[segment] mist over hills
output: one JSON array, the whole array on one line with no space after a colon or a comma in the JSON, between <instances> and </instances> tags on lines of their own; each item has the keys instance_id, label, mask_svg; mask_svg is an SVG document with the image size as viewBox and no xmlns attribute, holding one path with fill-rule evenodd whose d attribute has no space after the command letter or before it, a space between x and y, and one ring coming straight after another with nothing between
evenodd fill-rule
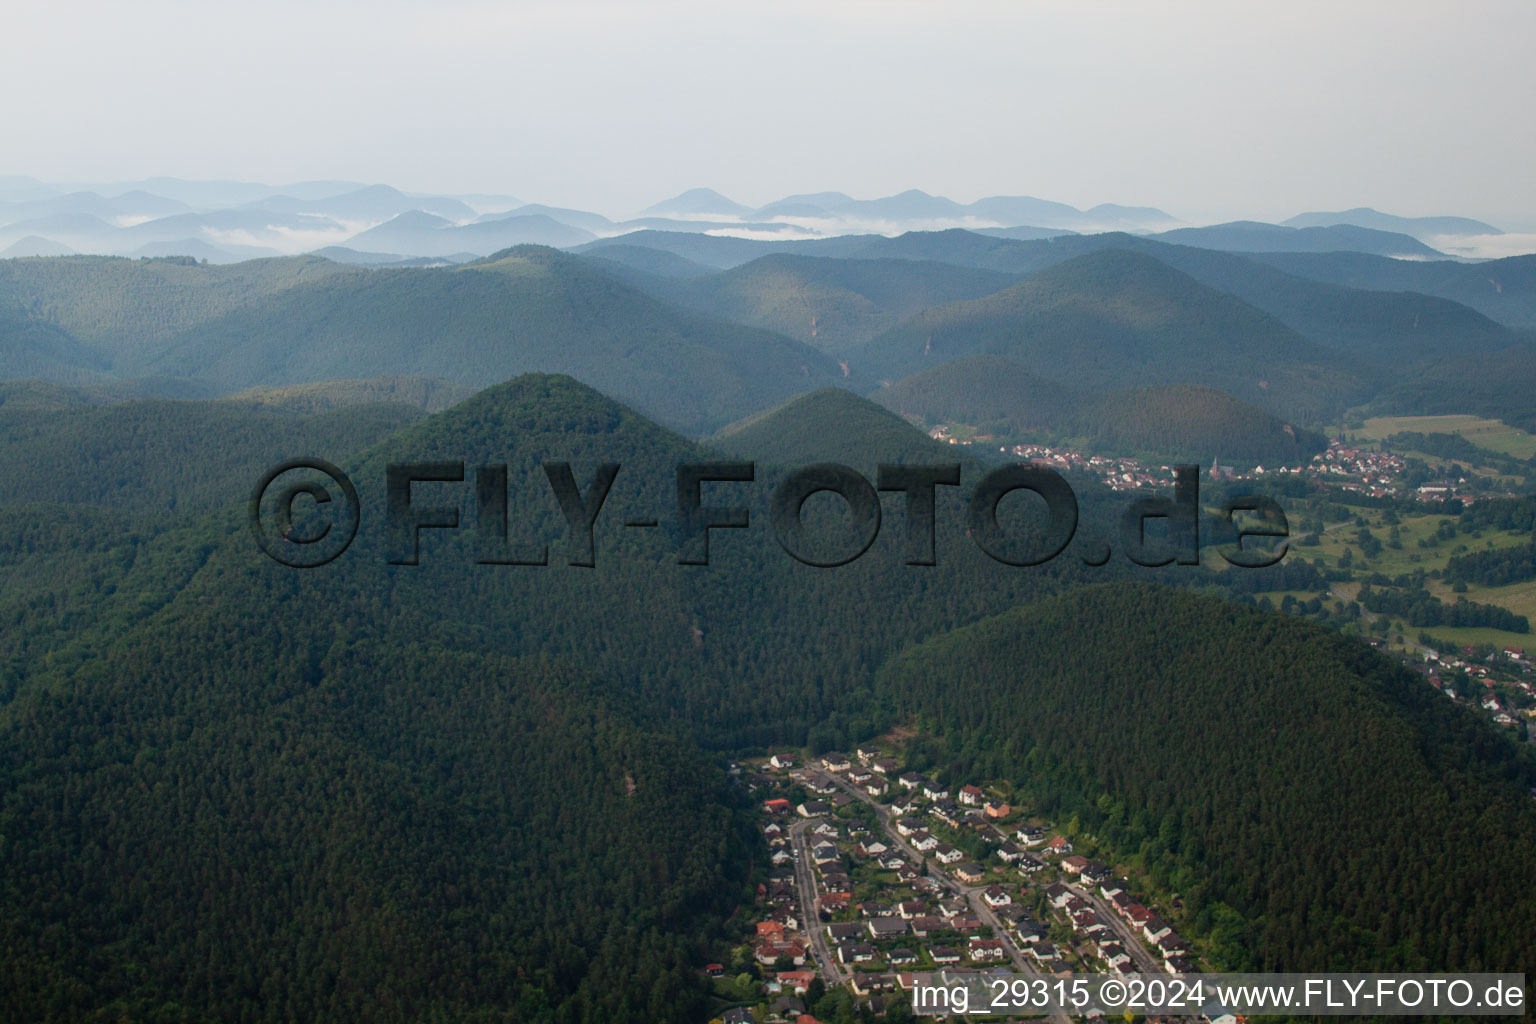
<instances>
[{"instance_id":1,"label":"mist over hills","mask_svg":"<svg viewBox=\"0 0 1536 1024\"><path fill-rule=\"evenodd\" d=\"M1157 234L1156 238L1173 243L1239 252L1313 252L1354 251L1401 258L1433 258L1445 256L1410 235L1340 224L1323 227L1288 227L1252 222L1235 222L1205 227L1179 228Z\"/></svg>"},{"instance_id":2,"label":"mist over hills","mask_svg":"<svg viewBox=\"0 0 1536 1024\"><path fill-rule=\"evenodd\" d=\"M270 186L244 182L155 179L134 182L54 184L13 176L0 190L0 252L19 246L16 256L69 251L109 255L191 255L214 262L309 252L335 245L405 259L485 256L511 245L529 243L564 247L651 230L759 238L778 237L784 241L961 228L1015 238L1043 238L1066 233L1195 231L1168 240L1242 251L1331 251L1345 249L1397 256L1433 257L1438 240L1461 251L1500 232L1489 224L1461 217L1403 218L1362 207L1336 214L1304 213L1281 225L1242 222L1196 228L1155 207L1102 203L1085 209L1033 196L999 195L964 203L915 189L884 197L858 198L836 191L790 195L754 208L707 188L694 188L628 216L561 207L495 194L436 195L406 192L386 184L337 181L304 182Z\"/></svg>"},{"instance_id":3,"label":"mist over hills","mask_svg":"<svg viewBox=\"0 0 1536 1024\"><path fill-rule=\"evenodd\" d=\"M1484 222L1465 217L1404 217L1387 214L1370 208L1360 207L1344 211L1303 213L1282 222L1283 226L1299 228L1345 225L1411 235L1422 240L1439 236L1494 235L1503 233L1497 228Z\"/></svg>"},{"instance_id":4,"label":"mist over hills","mask_svg":"<svg viewBox=\"0 0 1536 1024\"><path fill-rule=\"evenodd\" d=\"M1287 253L1254 254L1254 259L1268 263L1294 275L1360 289L1383 291L1414 291L1447 299L1466 305L1510 327L1536 328L1536 255L1522 255L1472 264L1449 261L1424 262L1396 260L1359 253L1342 252L1317 254Z\"/></svg>"},{"instance_id":5,"label":"mist over hills","mask_svg":"<svg viewBox=\"0 0 1536 1024\"><path fill-rule=\"evenodd\" d=\"M1477 378L1475 359L1498 354L1520 380L1527 318L1536 318L1536 255L1477 264L1393 259L1361 253L1235 253L1124 233L1015 238L958 229L771 241L652 229L586 242L573 256L532 248L479 260L466 251L397 261L387 251L390 234L442 236L441 252L478 237L515 236L531 223L576 238L586 234L554 220L560 209L534 214L487 214L464 226L424 212L406 212L370 231L378 249L327 248L327 255L203 265L189 258L125 259L80 256L0 260L0 372L8 379L38 378L118 395L207 397L251 388L394 376L433 377L470 391L522 370L572 372L699 436L798 394L831 384L864 393L969 355L997 354L1075 394L1184 383L1217 389L1298 427L1312 427L1356 403L1411 412L1449 400L1432 394L1437 377L1473 380L1484 413L1523 422L1536 411L1536 399ZM995 383L977 381L978 394L997 393Z\"/></svg>"}]
</instances>

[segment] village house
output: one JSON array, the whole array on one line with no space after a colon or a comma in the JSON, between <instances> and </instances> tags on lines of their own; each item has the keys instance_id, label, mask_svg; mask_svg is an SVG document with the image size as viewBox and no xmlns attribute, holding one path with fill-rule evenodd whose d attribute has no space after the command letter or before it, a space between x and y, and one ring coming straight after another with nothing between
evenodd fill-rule
<instances>
[{"instance_id":1,"label":"village house","mask_svg":"<svg viewBox=\"0 0 1536 1024\"><path fill-rule=\"evenodd\" d=\"M980 806L983 801L984 795L982 790L977 786L967 784L960 789L958 799L961 804L968 806Z\"/></svg>"},{"instance_id":2,"label":"village house","mask_svg":"<svg viewBox=\"0 0 1536 1024\"><path fill-rule=\"evenodd\" d=\"M844 964L867 963L875 960L877 953L875 947L866 943L848 942L838 947L838 960Z\"/></svg>"},{"instance_id":3,"label":"village house","mask_svg":"<svg viewBox=\"0 0 1536 1024\"><path fill-rule=\"evenodd\" d=\"M1123 967L1133 962L1132 958L1123 947L1114 943L1107 943L1099 948L1099 955L1111 970L1119 971Z\"/></svg>"},{"instance_id":4,"label":"village house","mask_svg":"<svg viewBox=\"0 0 1536 1024\"><path fill-rule=\"evenodd\" d=\"M1018 861L1017 866L1020 872L1027 876L1037 872L1045 868L1045 862L1029 854L1024 854Z\"/></svg>"},{"instance_id":5,"label":"village house","mask_svg":"<svg viewBox=\"0 0 1536 1024\"><path fill-rule=\"evenodd\" d=\"M1046 840L1046 831L1026 823L1019 826L1015 833L1015 838L1022 844L1028 848L1032 848L1043 844Z\"/></svg>"},{"instance_id":6,"label":"village house","mask_svg":"<svg viewBox=\"0 0 1536 1024\"><path fill-rule=\"evenodd\" d=\"M995 939L971 938L968 944L968 958L975 962L998 961L1003 960L1006 955L1005 948L1001 940Z\"/></svg>"},{"instance_id":7,"label":"village house","mask_svg":"<svg viewBox=\"0 0 1536 1024\"><path fill-rule=\"evenodd\" d=\"M1015 933L1021 944L1030 945L1043 941L1048 934L1048 930L1043 924L1030 920L1021 920L1015 924Z\"/></svg>"},{"instance_id":8,"label":"village house","mask_svg":"<svg viewBox=\"0 0 1536 1024\"><path fill-rule=\"evenodd\" d=\"M1017 902L1012 902L1007 905L1002 906L995 909L995 916L1006 925L1014 925L1021 921L1028 919L1029 915L1028 911Z\"/></svg>"},{"instance_id":9,"label":"village house","mask_svg":"<svg viewBox=\"0 0 1536 1024\"><path fill-rule=\"evenodd\" d=\"M835 913L846 909L851 901L851 893L846 891L827 891L818 895L816 901L818 910L827 913Z\"/></svg>"},{"instance_id":10,"label":"village house","mask_svg":"<svg viewBox=\"0 0 1536 1024\"><path fill-rule=\"evenodd\" d=\"M1072 919L1074 930L1081 934L1091 937L1104 931L1108 928L1091 909L1085 909L1072 914Z\"/></svg>"},{"instance_id":11,"label":"village house","mask_svg":"<svg viewBox=\"0 0 1536 1024\"><path fill-rule=\"evenodd\" d=\"M850 987L854 994L864 998L877 992L890 990L895 983L888 975L856 972L850 982Z\"/></svg>"},{"instance_id":12,"label":"village house","mask_svg":"<svg viewBox=\"0 0 1536 1024\"><path fill-rule=\"evenodd\" d=\"M930 811L933 817L952 828L958 828L963 820L962 813L957 805L947 802L941 802L933 805Z\"/></svg>"},{"instance_id":13,"label":"village house","mask_svg":"<svg viewBox=\"0 0 1536 1024\"><path fill-rule=\"evenodd\" d=\"M809 970L799 970L797 971L782 971L777 973L773 981L779 985L781 990L786 988L798 995L805 995L816 976L816 972Z\"/></svg>"},{"instance_id":14,"label":"village house","mask_svg":"<svg viewBox=\"0 0 1536 1024\"><path fill-rule=\"evenodd\" d=\"M943 919L934 915L924 915L911 919L910 926L912 933L915 937L924 938L947 929Z\"/></svg>"}]
</instances>

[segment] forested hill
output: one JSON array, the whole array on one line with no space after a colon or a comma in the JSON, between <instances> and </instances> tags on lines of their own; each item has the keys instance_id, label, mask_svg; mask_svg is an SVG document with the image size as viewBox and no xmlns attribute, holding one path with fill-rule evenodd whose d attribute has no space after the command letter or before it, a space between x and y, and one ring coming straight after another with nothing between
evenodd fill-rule
<instances>
[{"instance_id":1,"label":"forested hill","mask_svg":"<svg viewBox=\"0 0 1536 1024\"><path fill-rule=\"evenodd\" d=\"M1103 449L1125 453L1152 453L1179 461L1203 461L1215 456L1247 465L1289 463L1303 460L1327 446L1324 435L1299 427L1222 391L1193 384L1177 384L1099 392L1075 389L1035 375L1007 358L983 355L962 358L878 389L870 398L899 413L919 416L929 423L964 423L991 435L1044 434L1046 439L1083 438Z\"/></svg>"},{"instance_id":2,"label":"forested hill","mask_svg":"<svg viewBox=\"0 0 1536 1024\"><path fill-rule=\"evenodd\" d=\"M1065 423L1093 393L1070 388L1044 376L1034 375L1012 360L996 355L965 356L885 385L870 395L871 399L903 415L918 416L931 423L962 422L990 430L994 427L1022 430L1057 427Z\"/></svg>"},{"instance_id":3,"label":"forested hill","mask_svg":"<svg viewBox=\"0 0 1536 1024\"><path fill-rule=\"evenodd\" d=\"M751 849L717 766L701 754L786 743L841 750L923 712L956 751L956 765L1058 781L1087 822L1105 787L1125 805L1114 820L1160 832L1167 813L1200 839L1157 864L1230 931L1221 902L1253 916L1255 932L1220 933L1264 964L1338 948L1355 969L1409 961L1377 903L1410 924L1457 907L1482 931L1459 947L1407 946L1434 966L1506 963L1507 945L1529 939L1530 896L1511 888L1532 866L1517 849L1529 813L1504 797L1500 743L1484 723L1458 718L1366 652L1286 620L1160 590L1094 590L1053 603L991 661L986 628L945 638L882 676L878 669L913 645L1092 580L1128 580L1124 561L1089 569L1077 544L1047 565L1023 569L989 560L966 533L965 487L940 489L936 566L907 565L901 495L891 495L879 540L854 564L822 570L792 560L766 528L769 479L706 484L704 505L750 509L749 529L712 531L709 566L679 565L676 466L720 457L567 377L527 375L403 427L363 451L319 450L357 482L363 522L352 548L318 570L287 569L257 552L240 500L121 537L114 510L65 496L41 518L35 506L1 507L0 670L0 1018L287 1021L452 1019L571 1024L699 1020L699 966L741 893ZM407 552L384 528L387 465L462 460L466 479L413 485L412 507L455 507L460 528L420 530L418 565L389 563ZM619 463L586 568L542 465L565 460L584 491L602 463ZM529 565L508 565L510 549L479 536L476 468L506 465L506 540ZM1405 837L1360 810L1376 796L1390 812L1418 801ZM1247 830L1245 813L1273 825L1270 806L1295 817L1294 836ZM1470 809L1492 807L1505 839ZM1147 572L1166 581L1204 579L1170 569ZM1082 537L1099 530L1085 494ZM1308 869L1289 874L1271 844ZM934 650L952 658L916 672ZM1359 868L1355 848L1379 855Z\"/></svg>"},{"instance_id":4,"label":"forested hill","mask_svg":"<svg viewBox=\"0 0 1536 1024\"><path fill-rule=\"evenodd\" d=\"M964 355L985 354L1009 357L1032 373L1073 387L1101 390L1161 384L1194 383L1223 390L1282 417L1303 422L1319 420L1372 392L1370 382L1351 358L1303 338L1271 316L1231 296L1208 287L1148 255L1124 250L1103 250L1048 268L1018 285L985 298L930 308L846 354L853 370L892 381Z\"/></svg>"},{"instance_id":5,"label":"forested hill","mask_svg":"<svg viewBox=\"0 0 1536 1024\"><path fill-rule=\"evenodd\" d=\"M649 291L705 313L734 322L771 329L822 350L835 353L853 343L865 341L927 307L989 295L1016 282L1016 277L987 270L935 262L897 259L837 259L780 253L764 256L742 266L716 274L688 279L644 282ZM606 258L608 248L596 251Z\"/></svg>"},{"instance_id":6,"label":"forested hill","mask_svg":"<svg viewBox=\"0 0 1536 1024\"><path fill-rule=\"evenodd\" d=\"M0 309L16 308L35 320L52 324L111 359L132 356L159 339L229 313L258 298L329 277L360 277L364 272L315 256L252 260L216 267L184 259L131 259L90 255L52 258L0 260Z\"/></svg>"},{"instance_id":7,"label":"forested hill","mask_svg":"<svg viewBox=\"0 0 1536 1024\"><path fill-rule=\"evenodd\" d=\"M1365 648L1313 625L1158 587L1123 584L1078 590L928 642L892 662L875 683L896 712L941 735L939 758L960 778L1010 778L1056 816L1073 818L1148 869L1157 884L1181 895L1189 922L1211 935L1227 967L1272 970L1525 970L1536 941L1536 906L1527 881L1536 875L1536 806L1530 798L1531 768L1508 743L1422 681Z\"/></svg>"},{"instance_id":8,"label":"forested hill","mask_svg":"<svg viewBox=\"0 0 1536 1024\"><path fill-rule=\"evenodd\" d=\"M837 462L873 474L879 463L910 463L933 464L959 461L957 450L928 437L899 416L869 400L841 389L829 388L798 397L782 405L722 429L710 443L733 455L788 467L817 462Z\"/></svg>"},{"instance_id":9,"label":"forested hill","mask_svg":"<svg viewBox=\"0 0 1536 1024\"><path fill-rule=\"evenodd\" d=\"M355 451L371 446L425 414L418 408L403 403L375 402L305 414L246 400L145 400L47 409L0 404L0 477L8 482L0 504L55 503L109 506L132 518L202 514L241 499L268 467L287 458L323 451Z\"/></svg>"},{"instance_id":10,"label":"forested hill","mask_svg":"<svg viewBox=\"0 0 1536 1024\"><path fill-rule=\"evenodd\" d=\"M204 637L162 625L112 649L65 694L15 703L0 713L0 942L0 1018L16 1021L460 1021L522 1023L637 1021L695 1024L709 1010L698 971L698 944L740 898L748 842L718 767L670 737L637 728L569 665L454 653L439 646L339 640L329 650L253 637L215 650Z\"/></svg>"},{"instance_id":11,"label":"forested hill","mask_svg":"<svg viewBox=\"0 0 1536 1024\"><path fill-rule=\"evenodd\" d=\"M201 378L229 390L258 386L292 386L320 380L403 375L437 377L468 388L484 387L529 371L569 373L630 403L672 426L693 432L708 431L800 392L843 379L842 371L823 353L779 335L710 319L646 296L574 256L535 246L523 246L461 268L380 270L335 276L256 299L237 311L185 329L117 368L124 374Z\"/></svg>"}]
</instances>

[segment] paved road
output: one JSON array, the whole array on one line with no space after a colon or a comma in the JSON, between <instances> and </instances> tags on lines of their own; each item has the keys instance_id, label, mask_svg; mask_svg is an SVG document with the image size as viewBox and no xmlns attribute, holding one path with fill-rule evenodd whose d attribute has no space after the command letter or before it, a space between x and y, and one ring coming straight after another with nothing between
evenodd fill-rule
<instances>
[{"instance_id":1,"label":"paved road","mask_svg":"<svg viewBox=\"0 0 1536 1024\"><path fill-rule=\"evenodd\" d=\"M792 824L788 830L794 855L795 880L800 902L800 917L811 948L810 952L825 984L830 988L844 984L845 978L829 947L825 930L820 921L816 906L817 892L811 858L805 833L819 819L803 819Z\"/></svg>"},{"instance_id":2,"label":"paved road","mask_svg":"<svg viewBox=\"0 0 1536 1024\"><path fill-rule=\"evenodd\" d=\"M1067 885L1069 890L1089 901L1100 916L1116 934L1121 943L1143 973L1155 974L1163 972L1163 965L1149 953L1140 934L1093 890L1079 885Z\"/></svg>"}]
</instances>

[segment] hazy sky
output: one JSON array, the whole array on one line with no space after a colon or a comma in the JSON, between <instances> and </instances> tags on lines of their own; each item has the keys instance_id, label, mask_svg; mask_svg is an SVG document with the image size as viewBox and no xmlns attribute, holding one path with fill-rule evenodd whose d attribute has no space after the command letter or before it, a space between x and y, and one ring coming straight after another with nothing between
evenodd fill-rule
<instances>
[{"instance_id":1,"label":"hazy sky","mask_svg":"<svg viewBox=\"0 0 1536 1024\"><path fill-rule=\"evenodd\" d=\"M866 198L916 187L964 201L991 194L1029 194L1085 206L1107 201L1160 207L1187 220L1278 219L1306 210L1368 205L1406 215L1461 213L1512 227L1536 228L1536 2L1093 3L734 0L617 3L611 0L199 2L69 3L8 0L0 48L1 172L59 180L127 179L158 174L268 181L345 178L434 192L504 192L532 200L625 214L694 185L709 185L752 205L794 192L835 189Z\"/></svg>"}]
</instances>

